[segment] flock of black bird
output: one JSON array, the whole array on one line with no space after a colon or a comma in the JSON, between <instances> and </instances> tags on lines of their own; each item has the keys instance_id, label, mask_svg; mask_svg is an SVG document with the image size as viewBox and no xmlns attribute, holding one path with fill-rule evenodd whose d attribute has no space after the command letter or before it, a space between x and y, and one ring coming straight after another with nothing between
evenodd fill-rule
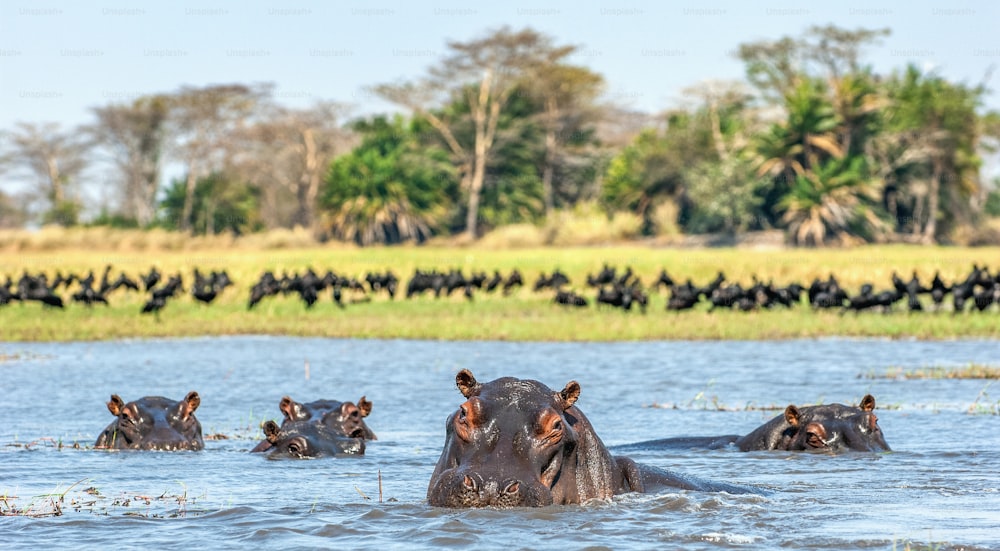
<instances>
[{"instance_id":1,"label":"flock of black bird","mask_svg":"<svg viewBox=\"0 0 1000 551\"><path fill-rule=\"evenodd\" d=\"M879 311L889 313L901 302L909 312L938 311L949 305L952 312L985 311L1000 303L1000 271L992 275L987 268L974 265L966 277L947 283L936 273L928 286L922 283L916 272L907 281L894 272L885 289L876 289L873 283L864 283L856 294L849 294L832 274L826 279L817 278L808 285L793 283L781 286L754 278L748 287L728 280L722 272L702 287L689 280L679 284L665 270L648 286L628 267L621 272L606 263L598 273L587 275L584 285L592 290L593 302L600 306L645 312L650 303L650 293L667 292L666 311L685 311L707 302L709 312L720 308L744 311L766 310L778 307L791 308L806 302L812 309L845 312ZM85 275L56 273L52 280L44 273L31 274L26 271L16 282L8 275L0 288L0 307L15 302L37 302L54 309L65 308L64 292L74 302L90 307L96 304L108 305L109 296L117 292L143 292L149 295L140 312L158 316L170 300L188 291L181 273L165 276L154 267L134 280L122 272L113 278L111 265L105 268L99 282L92 271ZM309 309L319 302L328 289L333 303L340 307L372 300L373 296L384 293L393 301L401 291L399 278L391 271L367 273L363 280L328 270L322 275L310 268L301 273L276 275L270 271L264 272L250 290L247 307L251 310L268 297L297 294ZM520 271L515 268L505 276L497 269L492 276L482 271L467 275L456 269L445 271L417 269L405 286L405 300L432 293L435 298L448 297L459 291L469 301L478 293L510 295L527 284ZM552 293L554 303L568 307L588 307L592 300L573 288L571 278L557 269L548 274L542 272L531 287L533 293ZM226 288L235 285L225 270L204 273L195 268L189 294L200 303L211 304ZM931 301L921 301L921 295L928 295Z\"/></svg>"}]
</instances>

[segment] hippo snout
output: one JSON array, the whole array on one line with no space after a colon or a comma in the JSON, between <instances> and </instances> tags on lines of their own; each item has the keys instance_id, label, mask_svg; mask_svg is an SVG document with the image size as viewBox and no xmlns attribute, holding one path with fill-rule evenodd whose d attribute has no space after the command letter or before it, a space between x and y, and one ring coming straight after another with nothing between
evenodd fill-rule
<instances>
[{"instance_id":1,"label":"hippo snout","mask_svg":"<svg viewBox=\"0 0 1000 551\"><path fill-rule=\"evenodd\" d=\"M549 492L531 491L532 485L513 477L485 477L477 472L452 472L438 480L429 494L431 505L459 508L505 508L548 505L553 502Z\"/></svg>"}]
</instances>

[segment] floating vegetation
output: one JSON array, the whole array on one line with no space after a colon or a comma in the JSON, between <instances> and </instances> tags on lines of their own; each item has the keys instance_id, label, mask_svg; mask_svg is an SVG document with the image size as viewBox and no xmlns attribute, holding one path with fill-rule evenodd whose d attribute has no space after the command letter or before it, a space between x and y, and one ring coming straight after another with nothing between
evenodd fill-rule
<instances>
[{"instance_id":1,"label":"floating vegetation","mask_svg":"<svg viewBox=\"0 0 1000 551\"><path fill-rule=\"evenodd\" d=\"M1000 379L1000 367L974 363L970 363L961 367L932 366L915 369L906 369L902 367L889 367L884 374L878 374L874 372L859 375L859 378L874 379L891 379L898 380L921 379Z\"/></svg>"},{"instance_id":2,"label":"floating vegetation","mask_svg":"<svg viewBox=\"0 0 1000 551\"><path fill-rule=\"evenodd\" d=\"M101 515L120 513L125 516L148 518L172 518L203 514L209 511L191 507L196 504L198 498L189 496L182 482L183 492L179 493L163 492L160 496L123 492L116 496L106 496L98 488L91 486L81 489L76 488L90 481L83 478L62 491L58 489L51 493L34 496L24 504L18 503L19 497L6 494L0 495L0 516L19 516L36 518L62 516L68 512L80 512Z\"/></svg>"}]
</instances>

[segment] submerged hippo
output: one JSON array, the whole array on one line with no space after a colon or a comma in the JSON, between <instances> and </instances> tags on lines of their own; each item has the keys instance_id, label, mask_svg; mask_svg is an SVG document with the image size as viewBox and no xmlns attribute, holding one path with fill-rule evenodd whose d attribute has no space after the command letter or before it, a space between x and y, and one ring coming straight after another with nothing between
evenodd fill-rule
<instances>
[{"instance_id":1,"label":"submerged hippo","mask_svg":"<svg viewBox=\"0 0 1000 551\"><path fill-rule=\"evenodd\" d=\"M283 428L290 423L305 422L323 426L331 434L343 437L370 440L377 440L376 434L366 425L364 418L368 417L372 410L373 404L363 396L358 400L357 405L352 402L342 402L334 400L318 400L304 404L297 402L285 395L279 403L279 408L284 416L281 426ZM269 450L272 444L266 439L253 448L251 452L261 452Z\"/></svg>"},{"instance_id":2,"label":"submerged hippo","mask_svg":"<svg viewBox=\"0 0 1000 551\"><path fill-rule=\"evenodd\" d=\"M108 410L117 418L99 435L94 448L115 449L170 450L200 450L204 448L201 425L194 413L200 404L200 398L197 392L191 391L180 402L157 396L148 396L135 401L126 403L117 395L113 395L107 404Z\"/></svg>"},{"instance_id":3,"label":"submerged hippo","mask_svg":"<svg viewBox=\"0 0 1000 551\"><path fill-rule=\"evenodd\" d=\"M273 421L267 421L263 427L268 447L268 458L291 458L298 459L348 455L364 455L365 441L361 438L343 437L323 425L308 421L295 421L283 423L280 427Z\"/></svg>"},{"instance_id":4,"label":"submerged hippo","mask_svg":"<svg viewBox=\"0 0 1000 551\"><path fill-rule=\"evenodd\" d=\"M376 436L363 419L371 414L373 404L363 396L358 400L357 405L351 402L343 402L332 400L319 400L304 404L296 402L286 395L279 403L279 408L284 415L283 424L293 421L300 421L311 420L327 427L335 432L344 436L369 440L377 440Z\"/></svg>"},{"instance_id":5,"label":"submerged hippo","mask_svg":"<svg viewBox=\"0 0 1000 551\"><path fill-rule=\"evenodd\" d=\"M736 435L670 438L620 446L614 449L695 447L717 449L733 446L742 451L774 450L831 452L850 451L877 452L891 451L878 424L877 416L873 412L876 404L874 397L869 394L865 396L857 407L837 404L798 407L790 404L784 412L748 434L742 436Z\"/></svg>"},{"instance_id":6,"label":"submerged hippo","mask_svg":"<svg viewBox=\"0 0 1000 551\"><path fill-rule=\"evenodd\" d=\"M427 498L430 505L455 508L537 506L580 503L593 498L606 498L628 492L650 492L669 487L707 491L754 492L748 487L702 481L651 467L640 465L625 457L615 457L610 454L585 416L575 405L582 388L572 380L560 391L554 391L538 381L507 377L480 384L469 370L463 370L456 375L456 385L467 400L447 418L444 448L429 483Z\"/></svg>"}]
</instances>

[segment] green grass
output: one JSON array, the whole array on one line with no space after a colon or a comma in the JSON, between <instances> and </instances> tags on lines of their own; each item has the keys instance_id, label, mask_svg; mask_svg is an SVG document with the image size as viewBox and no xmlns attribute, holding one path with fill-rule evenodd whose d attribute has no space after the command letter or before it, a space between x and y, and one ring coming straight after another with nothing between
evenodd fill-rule
<instances>
[{"instance_id":1,"label":"green grass","mask_svg":"<svg viewBox=\"0 0 1000 551\"><path fill-rule=\"evenodd\" d=\"M865 281L887 289L894 270L907 280L914 269L927 284L937 269L947 282L965 276L973 264L1000 266L1000 249L888 246L825 250L659 249L638 245L613 247L490 250L420 247L380 248L319 248L284 250L216 250L148 252L56 251L0 253L0 277L28 271L99 273L107 263L133 277L155 265L164 275L180 271L190 285L192 269L226 269L236 283L209 307L195 302L188 294L170 302L158 318L139 314L145 294L119 292L111 296L111 306L88 308L68 301L65 311L45 310L38 303L0 307L0 339L7 341L57 341L147 337L259 334L376 338L530 340L537 341L609 341L669 339L776 339L833 336L939 339L966 337L1000 338L1000 312L953 315L949 312L908 314L903 304L894 314L865 313L860 315L810 311L807 307L747 313L723 311L707 314L707 304L692 312L664 312L667 292L652 293L648 314L590 307L571 311L551 303L551 293L533 293L529 288L540 272L559 268L570 276L576 289L592 300L594 292L583 285L587 273L596 273L605 261L621 269L628 265L649 284L664 267L678 281L690 278L703 286L721 269L729 280L749 284L752 275L781 284L797 281L804 284L832 273L853 293ZM479 293L471 304L459 296L390 301L384 296L339 310L326 291L311 311L294 295L267 298L251 312L245 308L250 287L264 270L296 272L308 267L361 277L368 271L394 270L404 286L416 268L445 270L456 267L466 272L520 269L529 286L509 297Z\"/></svg>"}]
</instances>

